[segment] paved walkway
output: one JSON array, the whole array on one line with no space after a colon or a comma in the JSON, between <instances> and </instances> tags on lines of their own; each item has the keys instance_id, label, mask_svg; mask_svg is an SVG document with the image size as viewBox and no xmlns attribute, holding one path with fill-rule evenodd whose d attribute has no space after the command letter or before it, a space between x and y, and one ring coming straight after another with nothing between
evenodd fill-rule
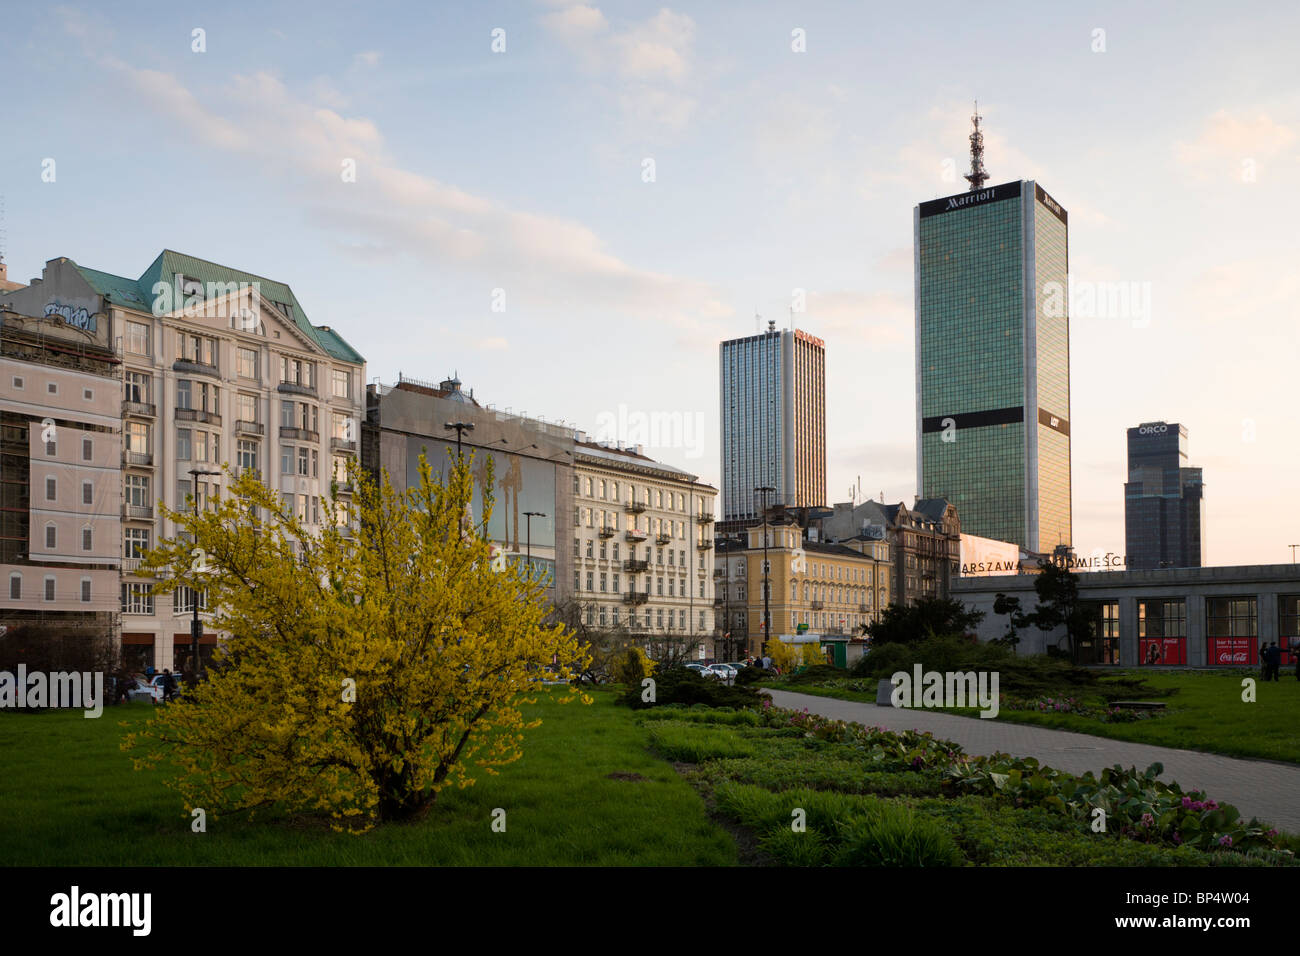
<instances>
[{"instance_id":1,"label":"paved walkway","mask_svg":"<svg viewBox=\"0 0 1300 956\"><path fill-rule=\"evenodd\" d=\"M921 730L958 743L970 754L984 755L998 751L1017 756L1033 756L1042 763L1070 773L1096 772L1115 764L1142 769L1157 761L1163 765L1162 780L1178 782L1184 790L1200 789L1212 799L1233 804L1247 820L1253 815L1285 831L1300 832L1300 766L1208 754L987 719L971 718L931 711L905 709L771 690L775 705L891 730Z\"/></svg>"}]
</instances>

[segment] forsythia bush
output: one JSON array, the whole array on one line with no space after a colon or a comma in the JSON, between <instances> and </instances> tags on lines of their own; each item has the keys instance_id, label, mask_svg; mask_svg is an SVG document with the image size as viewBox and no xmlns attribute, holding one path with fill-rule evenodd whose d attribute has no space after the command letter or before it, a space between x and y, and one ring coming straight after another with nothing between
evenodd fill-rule
<instances>
[{"instance_id":1,"label":"forsythia bush","mask_svg":"<svg viewBox=\"0 0 1300 956\"><path fill-rule=\"evenodd\" d=\"M796 644L774 640L768 644L772 664L784 674L788 674L801 665L824 664L826 659L819 644L810 643Z\"/></svg>"},{"instance_id":2,"label":"forsythia bush","mask_svg":"<svg viewBox=\"0 0 1300 956\"><path fill-rule=\"evenodd\" d=\"M472 498L468 463L450 469L446 485L421 456L419 485L399 493L386 480L378 487L356 468L348 476L355 490L351 500L331 493L322 530L314 535L283 503L280 495L246 472L233 480L225 497L197 516L162 508L182 533L149 553L141 573L161 574L160 593L182 586L207 588L213 626L231 634L206 680L125 740L122 749L138 753L136 767L168 762L180 771L170 782L192 806L213 814L269 808L331 815L336 827L356 830L425 812L444 786L473 784L473 766L489 772L520 757L525 722L518 707L548 665L558 661L561 680L586 663L586 652L563 626L546 627L543 585L494 557L485 533L493 502L487 490L481 524L471 524L465 504Z\"/></svg>"}]
</instances>

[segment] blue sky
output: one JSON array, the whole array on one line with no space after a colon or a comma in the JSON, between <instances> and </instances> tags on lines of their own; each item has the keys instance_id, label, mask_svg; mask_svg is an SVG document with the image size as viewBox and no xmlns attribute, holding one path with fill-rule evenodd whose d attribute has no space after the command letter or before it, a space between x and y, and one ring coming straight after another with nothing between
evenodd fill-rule
<instances>
[{"instance_id":1,"label":"blue sky","mask_svg":"<svg viewBox=\"0 0 1300 956\"><path fill-rule=\"evenodd\" d=\"M717 483L717 341L753 331L755 311L786 325L796 289L807 303L793 323L827 340L830 498L841 501L859 475L864 492L910 501L915 491L911 218L915 202L961 190L972 99L980 99L992 182L1035 177L1070 211L1071 272L1079 283L1118 283L1150 295L1150 308L1114 316L1072 315L1075 538L1078 549L1123 550L1124 428L1158 417L1189 427L1192 463L1206 468L1210 563L1289 562L1300 483L1294 426L1300 194L1300 73L1292 47L1300 15L1277 4L1197 4L997 5L971 26L966 4L938 3L879 9L851 3L576 4L558 0L430 9L427 4L127 3L14 8L4 15L6 149L0 151L6 257L12 278L27 280L54 256L135 277L165 246L291 283L313 322L332 325L367 357L371 378L440 378L455 368L481 400L597 431L602 421L657 422L650 453ZM55 182L40 180L45 158L56 160ZM339 175L345 159L356 160L356 182ZM192 50L194 29L204 30L205 53Z\"/></svg>"}]
</instances>

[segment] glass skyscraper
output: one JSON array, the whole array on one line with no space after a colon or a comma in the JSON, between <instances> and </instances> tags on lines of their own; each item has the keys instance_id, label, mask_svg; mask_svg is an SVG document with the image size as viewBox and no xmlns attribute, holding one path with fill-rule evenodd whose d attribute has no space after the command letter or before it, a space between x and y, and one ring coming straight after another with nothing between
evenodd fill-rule
<instances>
[{"instance_id":1,"label":"glass skyscraper","mask_svg":"<svg viewBox=\"0 0 1300 956\"><path fill-rule=\"evenodd\" d=\"M1068 219L1066 211L1034 181L1017 181L983 188L981 180L972 191L919 204L914 210L918 494L925 498L945 497L957 507L963 532L1018 544L1043 554L1072 541L1068 304Z\"/></svg>"},{"instance_id":2,"label":"glass skyscraper","mask_svg":"<svg viewBox=\"0 0 1300 956\"><path fill-rule=\"evenodd\" d=\"M1148 422L1127 430L1128 480L1125 484L1125 523L1128 566L1132 569L1152 569L1164 567L1201 567L1203 562L1204 492L1202 469L1188 467L1188 431L1178 423Z\"/></svg>"},{"instance_id":3,"label":"glass skyscraper","mask_svg":"<svg viewBox=\"0 0 1300 956\"><path fill-rule=\"evenodd\" d=\"M755 487L772 487L765 504L795 507L820 507L826 504L825 353L824 341L801 330L778 331L771 322L766 332L720 343L720 385L722 521L740 521L760 516L764 502Z\"/></svg>"}]
</instances>

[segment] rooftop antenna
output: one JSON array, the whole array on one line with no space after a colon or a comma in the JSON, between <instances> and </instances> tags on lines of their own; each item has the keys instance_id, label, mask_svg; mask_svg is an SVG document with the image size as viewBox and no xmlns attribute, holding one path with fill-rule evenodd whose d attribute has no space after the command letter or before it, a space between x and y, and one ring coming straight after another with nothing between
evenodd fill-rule
<instances>
[{"instance_id":1,"label":"rooftop antenna","mask_svg":"<svg viewBox=\"0 0 1300 956\"><path fill-rule=\"evenodd\" d=\"M975 100L975 110L971 118L973 129L969 137L971 153L971 171L963 176L970 184L969 191L974 192L981 190L989 177L983 162L984 147L983 140L983 134L980 128L981 117L978 111L978 102Z\"/></svg>"},{"instance_id":2,"label":"rooftop antenna","mask_svg":"<svg viewBox=\"0 0 1300 956\"><path fill-rule=\"evenodd\" d=\"M756 307L755 312L755 331L757 335L759 333L761 317Z\"/></svg>"}]
</instances>

